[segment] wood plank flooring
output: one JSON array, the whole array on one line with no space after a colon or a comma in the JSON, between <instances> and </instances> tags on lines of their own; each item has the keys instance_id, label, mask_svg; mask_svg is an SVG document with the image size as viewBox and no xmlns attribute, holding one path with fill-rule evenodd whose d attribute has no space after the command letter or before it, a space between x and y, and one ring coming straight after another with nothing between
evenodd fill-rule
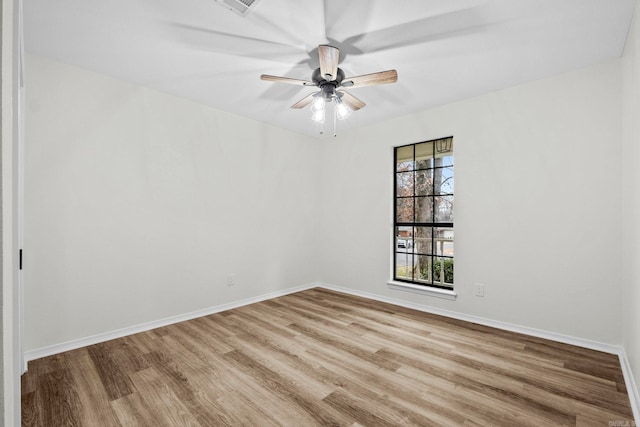
<instances>
[{"instance_id":1,"label":"wood plank flooring","mask_svg":"<svg viewBox=\"0 0 640 427\"><path fill-rule=\"evenodd\" d=\"M316 288L30 362L22 381L22 426L423 426L590 426L633 425L629 401L617 356L486 327L322 289Z\"/></svg>"}]
</instances>

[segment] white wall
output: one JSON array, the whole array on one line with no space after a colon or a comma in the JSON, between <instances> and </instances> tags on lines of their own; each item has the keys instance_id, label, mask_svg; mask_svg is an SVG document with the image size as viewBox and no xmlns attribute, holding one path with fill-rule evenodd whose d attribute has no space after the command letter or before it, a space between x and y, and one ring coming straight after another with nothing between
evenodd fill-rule
<instances>
[{"instance_id":1,"label":"white wall","mask_svg":"<svg viewBox=\"0 0 640 427\"><path fill-rule=\"evenodd\" d=\"M320 282L466 314L609 344L621 344L621 324L619 313L621 297L621 187L620 64L614 61L555 77L526 84L343 134L327 145L321 165L321 253ZM455 302L386 288L391 268L392 146L454 135L456 174L455 241L455 288L459 295ZM485 298L472 296L472 283L485 284Z\"/></svg>"},{"instance_id":2,"label":"white wall","mask_svg":"<svg viewBox=\"0 0 640 427\"><path fill-rule=\"evenodd\" d=\"M636 380L636 384L640 384L640 221L640 85L640 0L636 4L634 20L628 38L622 62L623 78L623 195L623 306L624 331L623 342L627 356Z\"/></svg>"},{"instance_id":3,"label":"white wall","mask_svg":"<svg viewBox=\"0 0 640 427\"><path fill-rule=\"evenodd\" d=\"M26 351L316 281L603 343L622 343L620 310L622 273L621 106L621 81L619 60L374 125L321 142L36 56L27 57L27 165L26 188L27 304ZM390 271L392 170L392 146L452 135L456 145L456 289L459 298L453 302L386 289ZM471 296L472 283L485 283L485 298ZM226 273L237 273L238 286L226 287Z\"/></svg>"},{"instance_id":4,"label":"white wall","mask_svg":"<svg viewBox=\"0 0 640 427\"><path fill-rule=\"evenodd\" d=\"M313 139L29 54L27 59L26 226L25 245L26 279L25 351L36 349L317 281L317 227L318 145ZM236 286L229 287L226 283L228 273L236 273Z\"/></svg>"}]
</instances>

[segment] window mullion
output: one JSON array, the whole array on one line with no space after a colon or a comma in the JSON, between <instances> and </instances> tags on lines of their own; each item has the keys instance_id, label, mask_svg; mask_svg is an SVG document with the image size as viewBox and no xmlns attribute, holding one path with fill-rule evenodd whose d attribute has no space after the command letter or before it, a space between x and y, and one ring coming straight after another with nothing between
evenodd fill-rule
<instances>
[{"instance_id":1,"label":"window mullion","mask_svg":"<svg viewBox=\"0 0 640 427\"><path fill-rule=\"evenodd\" d=\"M416 243L415 239L416 235L416 229L415 224L417 220L417 215L416 184L417 186L416 177L417 162L416 157L416 148L414 144L413 149L413 183L412 187L413 205L413 225L411 229L411 238L413 243L411 250L411 276L413 281L417 281L415 276L416 272L415 270L416 260L415 247ZM408 246L405 250L409 250Z\"/></svg>"}]
</instances>

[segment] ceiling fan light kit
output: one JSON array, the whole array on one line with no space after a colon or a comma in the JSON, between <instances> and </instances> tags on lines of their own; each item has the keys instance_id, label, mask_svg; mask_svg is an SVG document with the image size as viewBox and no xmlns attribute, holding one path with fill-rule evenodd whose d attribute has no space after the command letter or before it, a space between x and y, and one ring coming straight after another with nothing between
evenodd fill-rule
<instances>
[{"instance_id":1,"label":"ceiling fan light kit","mask_svg":"<svg viewBox=\"0 0 640 427\"><path fill-rule=\"evenodd\" d=\"M311 103L312 120L322 124L325 119L326 104L334 101L334 127L336 118L342 120L350 116L352 112L362 108L367 104L345 90L337 90L346 87L353 88L392 83L397 81L397 70L391 70L346 78L343 70L338 67L339 57L339 48L328 45L318 45L319 67L312 72L311 81L263 74L260 79L267 81L297 85L318 87L319 91L309 94L290 107L296 109L302 109Z\"/></svg>"},{"instance_id":2,"label":"ceiling fan light kit","mask_svg":"<svg viewBox=\"0 0 640 427\"><path fill-rule=\"evenodd\" d=\"M348 118L351 114L352 110L342 101L342 97L338 96L335 100L336 103L335 108L337 118L341 120Z\"/></svg>"},{"instance_id":3,"label":"ceiling fan light kit","mask_svg":"<svg viewBox=\"0 0 640 427\"><path fill-rule=\"evenodd\" d=\"M312 103L310 108L312 115L311 117L313 121L323 124L325 120L326 101L323 96L316 96L314 101Z\"/></svg>"}]
</instances>

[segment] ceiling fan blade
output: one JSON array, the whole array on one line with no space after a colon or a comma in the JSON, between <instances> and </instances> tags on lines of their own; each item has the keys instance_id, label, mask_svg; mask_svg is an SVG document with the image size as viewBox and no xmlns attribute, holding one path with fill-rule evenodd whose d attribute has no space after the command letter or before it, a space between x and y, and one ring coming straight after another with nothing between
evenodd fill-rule
<instances>
[{"instance_id":1,"label":"ceiling fan blade","mask_svg":"<svg viewBox=\"0 0 640 427\"><path fill-rule=\"evenodd\" d=\"M396 82L398 77L396 70L389 70L380 72L346 78L342 82L342 86L355 88L360 87L392 83Z\"/></svg>"},{"instance_id":2,"label":"ceiling fan blade","mask_svg":"<svg viewBox=\"0 0 640 427\"><path fill-rule=\"evenodd\" d=\"M319 92L315 92L306 96L291 106L291 108L296 109L300 109L305 107L311 103Z\"/></svg>"},{"instance_id":3,"label":"ceiling fan blade","mask_svg":"<svg viewBox=\"0 0 640 427\"><path fill-rule=\"evenodd\" d=\"M266 40L260 38L250 37L222 31L175 22L166 23L173 28L179 29L179 37L191 47L196 46L204 46L210 51L223 54L246 57L250 57L265 60L290 63L290 60L283 60L286 58L296 59L302 54L306 54L306 49L289 44Z\"/></svg>"},{"instance_id":4,"label":"ceiling fan blade","mask_svg":"<svg viewBox=\"0 0 640 427\"><path fill-rule=\"evenodd\" d=\"M334 80L337 76L337 71L339 59L339 49L333 46L327 45L318 45L319 63L322 77L326 79L324 80L330 81Z\"/></svg>"},{"instance_id":5,"label":"ceiling fan blade","mask_svg":"<svg viewBox=\"0 0 640 427\"><path fill-rule=\"evenodd\" d=\"M286 77L276 76L263 74L260 76L261 80L276 82L291 84L295 85L312 86L316 86L316 84L311 81L291 78Z\"/></svg>"},{"instance_id":6,"label":"ceiling fan blade","mask_svg":"<svg viewBox=\"0 0 640 427\"><path fill-rule=\"evenodd\" d=\"M359 110L359 109L363 108L366 104L362 101L348 92L344 91L339 91L336 93L340 94L341 100L353 111Z\"/></svg>"},{"instance_id":7,"label":"ceiling fan blade","mask_svg":"<svg viewBox=\"0 0 640 427\"><path fill-rule=\"evenodd\" d=\"M507 20L508 16L498 18L497 20L488 22L486 17L493 15L488 9L494 5L489 4L485 6L475 6L446 12L372 31L351 36L350 39L356 40L359 49L370 54L375 52L384 51L395 48L415 45L435 41L474 34L491 26L498 24Z\"/></svg>"}]
</instances>

